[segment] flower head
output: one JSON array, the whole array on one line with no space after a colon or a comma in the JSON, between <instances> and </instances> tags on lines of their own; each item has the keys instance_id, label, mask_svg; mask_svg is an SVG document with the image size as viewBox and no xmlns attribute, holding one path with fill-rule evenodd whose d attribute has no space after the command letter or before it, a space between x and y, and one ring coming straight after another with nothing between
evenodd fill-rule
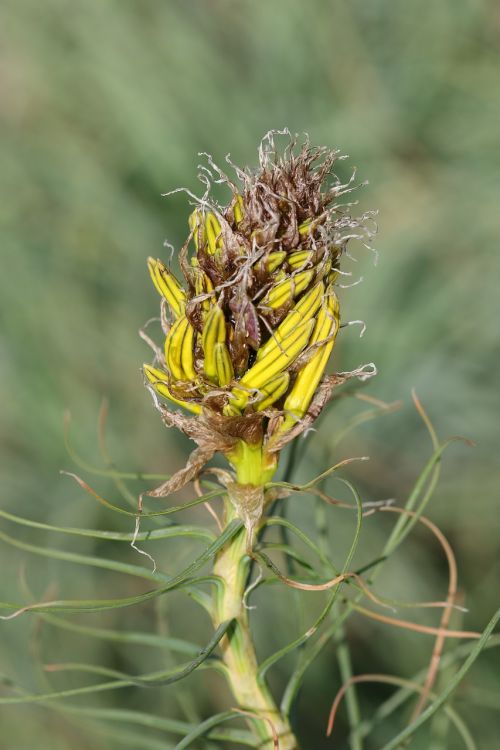
<instances>
[{"instance_id":1,"label":"flower head","mask_svg":"<svg viewBox=\"0 0 500 750\"><path fill-rule=\"evenodd\" d=\"M280 154L274 146L274 132L264 138L259 151L259 167L255 170L235 168L238 185L207 158L218 182L224 182L232 194L226 207L209 201L208 169L202 174L208 190L189 217L189 236L178 257L184 279L181 284L162 260L148 259L150 275L162 299L162 318L165 335L164 352L157 350L156 364L143 366L148 384L173 407L178 406L197 416L190 420L180 411L161 407L165 422L176 425L198 442L203 457L220 449L232 460L242 445L259 446L272 473L278 451L315 419L330 396L333 385L346 377L323 375L340 328L340 307L336 292L341 259L351 238L370 234L364 223L367 215L354 219L349 213L349 204L341 204L340 197L353 189L352 179L344 185L333 171L340 152L310 146L307 141L297 150L292 137Z\"/></svg>"}]
</instances>

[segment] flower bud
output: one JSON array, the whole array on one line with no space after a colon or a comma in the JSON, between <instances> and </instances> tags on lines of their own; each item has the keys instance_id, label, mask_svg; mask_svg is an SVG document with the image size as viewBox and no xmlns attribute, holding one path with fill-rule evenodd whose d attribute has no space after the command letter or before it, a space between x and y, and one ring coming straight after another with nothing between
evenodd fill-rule
<instances>
[{"instance_id":1,"label":"flower bud","mask_svg":"<svg viewBox=\"0 0 500 750\"><path fill-rule=\"evenodd\" d=\"M340 153L310 146L308 142L296 151L292 142L281 155L274 149L273 134L268 134L259 151L260 163L256 171L236 169L240 188L217 168L217 182L225 182L232 194L226 208L210 204L205 196L189 218L190 235L179 257L185 280L183 286L160 260L149 259L148 264L153 283L164 298L171 318L162 358L158 353L155 367L144 366L147 383L170 404L198 415L190 420L179 416L176 424L200 444L209 442L215 450L221 450L230 458L241 454L241 443L261 446L261 455L267 458L271 474L278 457L270 455L286 443L288 434L296 435L318 415L331 392L324 374L340 327L340 305L334 289L345 247L352 237L370 235L363 223L367 215L357 219L348 214L349 206L340 202L342 194L353 189L350 182L343 185L333 171ZM186 423L199 420L196 428Z\"/></svg>"}]
</instances>

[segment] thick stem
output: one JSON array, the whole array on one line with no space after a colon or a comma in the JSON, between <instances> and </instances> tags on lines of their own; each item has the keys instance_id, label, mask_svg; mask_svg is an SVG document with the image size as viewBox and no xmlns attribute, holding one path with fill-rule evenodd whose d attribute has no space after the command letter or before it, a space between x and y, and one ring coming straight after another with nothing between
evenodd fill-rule
<instances>
[{"instance_id":1,"label":"thick stem","mask_svg":"<svg viewBox=\"0 0 500 750\"><path fill-rule=\"evenodd\" d=\"M217 555L214 566L214 572L224 583L217 591L215 606L215 626L229 619L236 620L221 642L223 659L227 667L230 685L239 708L251 714L249 725L260 742L258 746L261 750L274 750L273 733L278 736L280 750L298 750L299 746L286 717L281 714L265 682L257 679L258 663L250 628L248 612L243 600L250 560L247 554L247 537L243 528L241 533L231 540ZM241 461L231 460L237 471L237 482L247 486L256 480L255 489L262 487L262 472L259 468L258 448L241 449ZM226 523L236 517L236 510L228 499L226 505Z\"/></svg>"},{"instance_id":2,"label":"thick stem","mask_svg":"<svg viewBox=\"0 0 500 750\"><path fill-rule=\"evenodd\" d=\"M266 452L261 442L250 444L243 440L239 440L235 447L226 456L236 470L237 480L239 484L250 484L262 486L271 480L277 468L277 455Z\"/></svg>"},{"instance_id":3,"label":"thick stem","mask_svg":"<svg viewBox=\"0 0 500 750\"><path fill-rule=\"evenodd\" d=\"M214 572L224 583L217 595L215 614L217 627L221 622L234 618L235 622L221 642L223 659L227 667L231 688L239 708L250 713L256 717L249 720L249 724L261 742L259 746L263 750L273 750L273 728L278 736L280 750L298 750L298 745L286 718L281 715L265 683L260 683L257 679L258 664L249 624L248 612L243 603L244 590L249 561L246 551L246 538L244 530L223 548L216 558Z\"/></svg>"}]
</instances>

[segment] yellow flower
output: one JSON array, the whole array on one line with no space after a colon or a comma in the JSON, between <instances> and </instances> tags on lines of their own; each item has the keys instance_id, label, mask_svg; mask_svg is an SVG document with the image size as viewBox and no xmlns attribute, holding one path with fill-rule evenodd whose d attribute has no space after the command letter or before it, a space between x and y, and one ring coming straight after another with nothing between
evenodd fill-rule
<instances>
[{"instance_id":1,"label":"yellow flower","mask_svg":"<svg viewBox=\"0 0 500 750\"><path fill-rule=\"evenodd\" d=\"M285 443L308 426L328 400L334 381L324 375L340 326L340 307L335 288L341 259L349 239L367 229L338 201L342 193L353 188L340 182L333 171L339 152L309 147L307 141L296 153L292 146L277 154L270 134L260 147L260 166L255 172L236 170L242 184L239 188L217 168L219 181L224 180L232 193L229 203L223 208L208 204L205 198L189 217L189 237L180 255L183 283L159 260L148 258L149 272L168 312L163 356L157 352L155 366L143 366L148 384L171 405L195 414L196 429L182 413L167 418L196 440L203 449L222 450L237 468L241 463L242 452L261 468L246 481L254 485L273 475L277 462L277 455Z\"/></svg>"}]
</instances>

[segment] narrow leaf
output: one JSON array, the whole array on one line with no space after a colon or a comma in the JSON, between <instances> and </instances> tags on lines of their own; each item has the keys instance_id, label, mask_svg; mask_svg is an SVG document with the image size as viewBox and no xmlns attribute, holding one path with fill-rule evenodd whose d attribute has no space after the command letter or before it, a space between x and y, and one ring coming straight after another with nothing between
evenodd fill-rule
<instances>
[{"instance_id":1,"label":"narrow leaf","mask_svg":"<svg viewBox=\"0 0 500 750\"><path fill-rule=\"evenodd\" d=\"M220 624L209 643L202 650L196 658L179 668L172 670L164 670L141 676L128 676L103 668L86 665L71 665L80 671L95 672L108 675L111 671L114 677L118 675L119 679L94 685L42 694L26 694L19 696L0 697L0 705L6 705L41 702L70 697L78 695L102 692L130 686L153 687L172 684L188 676L205 662L211 654L232 623L232 619Z\"/></svg>"},{"instance_id":2,"label":"narrow leaf","mask_svg":"<svg viewBox=\"0 0 500 750\"><path fill-rule=\"evenodd\" d=\"M428 708L424 710L420 716L390 741L383 746L382 750L396 750L401 744L412 736L426 721L432 717L441 706L445 703L456 688L480 654L487 642L496 625L500 619L500 608L494 615L483 632L482 636L476 644L463 664L438 697Z\"/></svg>"},{"instance_id":3,"label":"narrow leaf","mask_svg":"<svg viewBox=\"0 0 500 750\"><path fill-rule=\"evenodd\" d=\"M133 532L122 532L70 527L61 527L25 518L0 510L0 517L17 524L33 528L79 536L114 541L146 541L177 537L207 538L211 542L216 536L209 530L200 526L179 525L172 522L167 527L141 532L135 536Z\"/></svg>"},{"instance_id":4,"label":"narrow leaf","mask_svg":"<svg viewBox=\"0 0 500 750\"><path fill-rule=\"evenodd\" d=\"M201 723L187 735L175 746L174 750L184 750L192 745L193 741L205 735L216 726L226 721L241 718L232 710L228 711L222 712L211 717ZM255 740L244 743L255 746Z\"/></svg>"},{"instance_id":5,"label":"narrow leaf","mask_svg":"<svg viewBox=\"0 0 500 750\"><path fill-rule=\"evenodd\" d=\"M96 612L130 606L148 601L172 590L189 581L189 577L217 554L220 549L241 530L243 524L234 519L209 547L182 571L175 576L163 587L151 590L139 595L115 599L89 600L60 600L21 606L6 602L0 602L1 608L18 610L12 615L6 616L11 618L24 612L35 610L43 612L50 612L54 610L71 613L86 612ZM2 619L7 619L4 615Z\"/></svg>"},{"instance_id":6,"label":"narrow leaf","mask_svg":"<svg viewBox=\"0 0 500 750\"><path fill-rule=\"evenodd\" d=\"M73 663L57 665L51 665L50 671L79 671L115 677L125 684L131 684L142 687L153 687L169 685L182 679L190 674L203 664L211 655L231 625L234 620L228 620L221 623L206 646L199 651L198 656L180 668L172 670L163 670L143 676L137 676L128 674L96 665L80 664ZM217 666L216 661L211 661L210 666Z\"/></svg>"}]
</instances>

